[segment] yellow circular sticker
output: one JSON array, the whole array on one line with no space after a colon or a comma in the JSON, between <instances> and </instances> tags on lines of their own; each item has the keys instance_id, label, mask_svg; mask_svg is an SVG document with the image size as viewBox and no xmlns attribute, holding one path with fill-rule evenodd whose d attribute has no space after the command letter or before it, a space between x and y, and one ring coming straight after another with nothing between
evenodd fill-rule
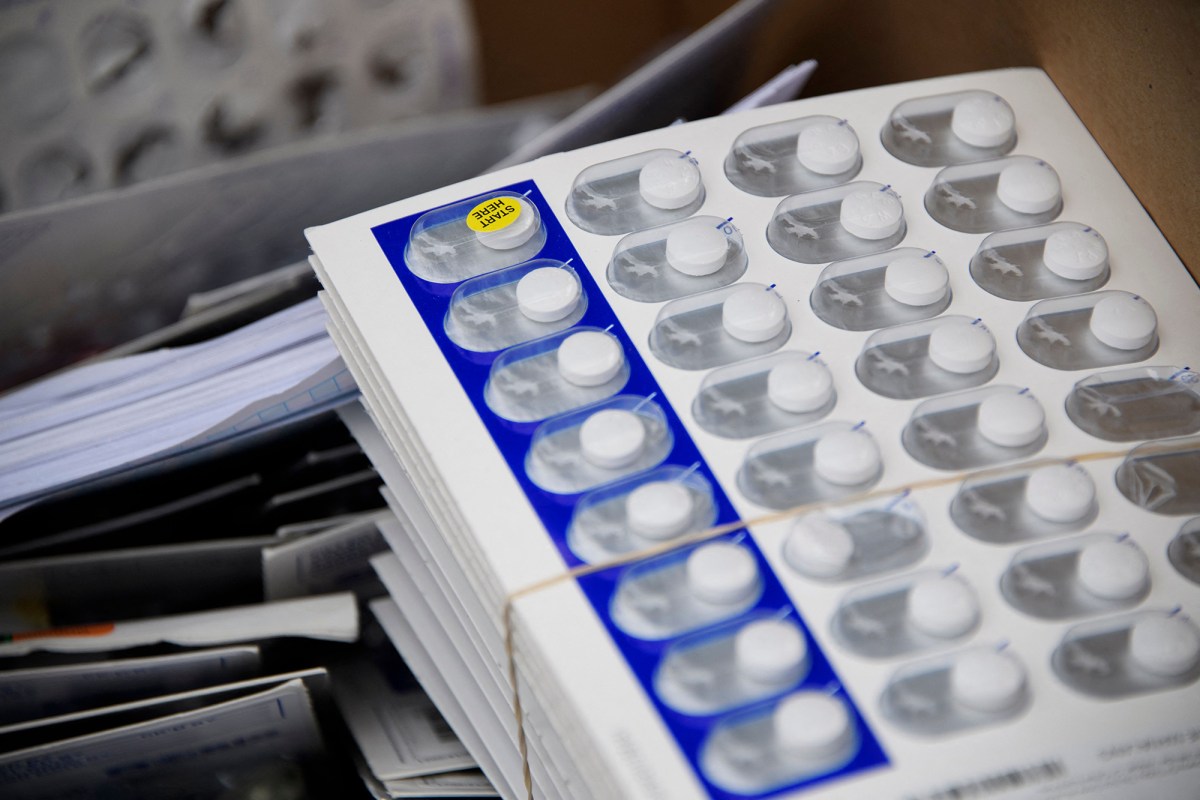
<instances>
[{"instance_id":1,"label":"yellow circular sticker","mask_svg":"<svg viewBox=\"0 0 1200 800\"><path fill-rule=\"evenodd\" d=\"M502 230L518 220L521 212L521 204L517 198L513 197L502 196L488 199L478 204L469 211L466 218L467 224L470 229L481 233Z\"/></svg>"}]
</instances>

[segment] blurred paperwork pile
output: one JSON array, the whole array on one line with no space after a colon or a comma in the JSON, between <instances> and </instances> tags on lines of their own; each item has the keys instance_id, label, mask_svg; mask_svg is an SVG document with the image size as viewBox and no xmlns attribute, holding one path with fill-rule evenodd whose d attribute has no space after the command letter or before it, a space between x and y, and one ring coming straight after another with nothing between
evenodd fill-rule
<instances>
[{"instance_id":1,"label":"blurred paperwork pile","mask_svg":"<svg viewBox=\"0 0 1200 800\"><path fill-rule=\"evenodd\" d=\"M331 409L357 394L323 332L324 316L311 300L211 342L98 362L1 399L0 488L0 658L0 797L313 797L362 795L370 785L378 796L492 796L489 785L377 628L360 615L364 604L383 593L366 560L387 548L376 526L381 520L378 476Z\"/></svg>"},{"instance_id":2,"label":"blurred paperwork pile","mask_svg":"<svg viewBox=\"0 0 1200 800\"><path fill-rule=\"evenodd\" d=\"M371 612L386 594L369 561L390 548L381 530L396 523L379 494L380 479L338 415L357 394L325 330L305 256L301 229L477 174L508 157L525 158L720 110L735 99L700 79L721 73L720 86L732 86L725 57L770 3L745 1L582 108L583 91L378 125L407 114L464 106L474 101L472 32L463 2L396 4L446 35L402 40L423 49L418 63L393 49L368 64L425 64L421 79L442 89L394 101L380 118L362 117L354 87L378 79L343 73L372 51L363 21L387 15L368 4L330 28L329 3L218 3L183 0L158 6L27 3L0 8L9 47L0 47L0 97L19 90L31 67L55 73L46 45L79 36L64 107L26 107L6 122L0 178L11 213L0 218L0 383L4 388L97 353L103 358L0 397L0 796L11 798L114 797L240 798L497 796L471 754L488 752L479 732L458 713L449 726L404 665ZM227 132L243 111L212 98L178 117L188 157L172 164L194 168L127 186L34 208L36 203L130 182L127 173L20 166L41 139L13 127L23 114L50 139L81 126L105 92L119 92L125 76L148 92L147 47L174 70L204 49L239 49L251 65L262 60L258 38L288 50L287 69L326 61L347 92L329 129L362 128L336 137L279 133L258 140L263 149L225 162L202 145L214 126ZM77 144L95 166L122 131L114 124L109 139L89 129ZM810 66L785 73L755 103L798 92ZM355 45L347 49L306 42L313 18ZM292 112L265 103L266 130ZM288 86L284 67L256 88ZM150 141L144 165L169 164ZM106 61L90 49L98 38L108 47Z\"/></svg>"}]
</instances>

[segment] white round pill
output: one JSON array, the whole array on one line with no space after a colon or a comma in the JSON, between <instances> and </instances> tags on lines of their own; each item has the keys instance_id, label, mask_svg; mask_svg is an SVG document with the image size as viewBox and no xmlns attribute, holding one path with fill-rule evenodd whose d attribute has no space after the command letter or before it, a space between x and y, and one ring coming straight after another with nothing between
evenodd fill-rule
<instances>
[{"instance_id":1,"label":"white round pill","mask_svg":"<svg viewBox=\"0 0 1200 800\"><path fill-rule=\"evenodd\" d=\"M653 159L644 165L639 172L639 189L641 196L645 202L657 208L668 210L680 209L692 203L700 196L702 185L699 169L690 158L679 155L665 155Z\"/></svg>"},{"instance_id":2,"label":"white round pill","mask_svg":"<svg viewBox=\"0 0 1200 800\"><path fill-rule=\"evenodd\" d=\"M646 443L647 435L646 428L638 414L629 410L609 408L598 411L589 416L580 427L579 434L581 452L586 461L598 467L610 469L618 469L634 463L642 453Z\"/></svg>"},{"instance_id":3,"label":"white round pill","mask_svg":"<svg viewBox=\"0 0 1200 800\"><path fill-rule=\"evenodd\" d=\"M952 319L941 323L931 333L928 340L928 354L931 361L940 368L958 374L971 374L984 369L990 365L994 357L996 346L992 334L982 324L975 324L964 319Z\"/></svg>"},{"instance_id":4,"label":"white round pill","mask_svg":"<svg viewBox=\"0 0 1200 800\"><path fill-rule=\"evenodd\" d=\"M887 295L896 302L910 306L927 306L941 301L946 295L949 284L948 272L943 262L935 256L926 257L903 257L891 261L885 269L884 280L884 289Z\"/></svg>"},{"instance_id":5,"label":"white round pill","mask_svg":"<svg viewBox=\"0 0 1200 800\"><path fill-rule=\"evenodd\" d=\"M1159 676L1170 677L1178 676L1193 670L1200 662L1200 633L1193 624L1179 615L1156 616L1142 618L1132 626L1129 641L1130 654L1135 662L1145 670Z\"/></svg>"},{"instance_id":6,"label":"white round pill","mask_svg":"<svg viewBox=\"0 0 1200 800\"><path fill-rule=\"evenodd\" d=\"M1149 565L1146 557L1135 544L1125 541L1106 540L1094 542L1086 546L1079 552L1077 564L1077 578L1084 589L1093 595L1108 600L1126 600L1136 597L1145 589L1149 579Z\"/></svg>"},{"instance_id":7,"label":"white round pill","mask_svg":"<svg viewBox=\"0 0 1200 800\"><path fill-rule=\"evenodd\" d=\"M1096 231L1087 230L1070 229L1057 231L1046 238L1043 250L1043 262L1049 271L1065 279L1080 281L1096 278L1104 271L1108 258L1108 249L1104 240Z\"/></svg>"},{"instance_id":8,"label":"white round pill","mask_svg":"<svg viewBox=\"0 0 1200 800\"><path fill-rule=\"evenodd\" d=\"M1040 214L1053 210L1061 202L1061 186L1058 175L1049 165L1042 162L1021 161L1004 168L1000 173L997 186L997 196L1004 205L1015 211L1025 214Z\"/></svg>"},{"instance_id":9,"label":"white round pill","mask_svg":"<svg viewBox=\"0 0 1200 800\"><path fill-rule=\"evenodd\" d=\"M858 162L860 146L857 136L851 127L845 122L816 123L803 129L797 136L796 155L802 166L813 172L823 175L837 175L848 171Z\"/></svg>"},{"instance_id":10,"label":"white round pill","mask_svg":"<svg viewBox=\"0 0 1200 800\"><path fill-rule=\"evenodd\" d=\"M582 387L595 387L607 383L619 374L625 362L624 352L616 338L607 332L595 331L580 331L565 338L556 351L557 368L562 378L571 384Z\"/></svg>"},{"instance_id":11,"label":"white round pill","mask_svg":"<svg viewBox=\"0 0 1200 800\"><path fill-rule=\"evenodd\" d=\"M729 248L729 241L721 228L703 220L689 220L672 228L666 238L665 252L667 263L677 271L688 276L699 277L709 275L721 269L726 261Z\"/></svg>"},{"instance_id":12,"label":"white round pill","mask_svg":"<svg viewBox=\"0 0 1200 800\"><path fill-rule=\"evenodd\" d=\"M846 486L862 484L872 480L881 470L881 455L877 444L872 436L863 429L833 432L822 436L813 448L813 463L816 474L821 478L831 483Z\"/></svg>"},{"instance_id":13,"label":"white round pill","mask_svg":"<svg viewBox=\"0 0 1200 800\"><path fill-rule=\"evenodd\" d=\"M578 279L569 269L556 267L539 267L530 271L517 282L516 297L519 309L524 316L533 321L546 323L560 320L571 314L579 303L582 293L582 288Z\"/></svg>"},{"instance_id":14,"label":"white round pill","mask_svg":"<svg viewBox=\"0 0 1200 800\"><path fill-rule=\"evenodd\" d=\"M811 513L797 520L785 540L783 553L785 561L799 572L816 578L832 578L844 573L853 558L855 546L853 539L844 525L821 514Z\"/></svg>"},{"instance_id":15,"label":"white round pill","mask_svg":"<svg viewBox=\"0 0 1200 800\"><path fill-rule=\"evenodd\" d=\"M518 198L507 198L512 200L517 208L513 220L503 228L478 232L476 235L479 243L493 250L507 250L516 248L528 242L541 227L539 216L533 206L526 201Z\"/></svg>"},{"instance_id":16,"label":"white round pill","mask_svg":"<svg viewBox=\"0 0 1200 800\"><path fill-rule=\"evenodd\" d=\"M978 601L974 592L966 582L954 575L922 578L913 584L908 594L908 617L913 627L929 635L945 639L956 638L965 634L976 626L980 614Z\"/></svg>"},{"instance_id":17,"label":"white round pill","mask_svg":"<svg viewBox=\"0 0 1200 800\"><path fill-rule=\"evenodd\" d=\"M1154 339L1158 318L1149 303L1137 296L1122 293L1105 296L1093 307L1089 325L1091 333L1105 345L1122 350L1136 350L1146 346Z\"/></svg>"},{"instance_id":18,"label":"white round pill","mask_svg":"<svg viewBox=\"0 0 1200 800\"><path fill-rule=\"evenodd\" d=\"M814 359L806 360L792 359L772 367L767 376L767 397L776 406L791 413L806 413L818 410L827 404L834 395L833 379L828 368Z\"/></svg>"},{"instance_id":19,"label":"white round pill","mask_svg":"<svg viewBox=\"0 0 1200 800\"><path fill-rule=\"evenodd\" d=\"M781 754L808 761L836 756L849 745L853 732L853 722L844 703L830 695L814 691L802 691L791 695L778 704L773 714L772 721L776 748Z\"/></svg>"},{"instance_id":20,"label":"white round pill","mask_svg":"<svg viewBox=\"0 0 1200 800\"><path fill-rule=\"evenodd\" d=\"M745 625L736 635L734 641L735 659L739 673L757 682L775 685L792 682L797 679L807 658L807 645L803 635L795 624L781 620L758 620Z\"/></svg>"},{"instance_id":21,"label":"white round pill","mask_svg":"<svg viewBox=\"0 0 1200 800\"><path fill-rule=\"evenodd\" d=\"M1044 430L1045 414L1039 402L1028 393L1002 392L990 395L979 404L977 416L977 430L984 439L1002 447L1024 447L1038 440Z\"/></svg>"},{"instance_id":22,"label":"white round pill","mask_svg":"<svg viewBox=\"0 0 1200 800\"><path fill-rule=\"evenodd\" d=\"M955 136L964 142L975 147L988 148L998 147L1009 141L1015 131L1015 116L1007 102L995 95L976 95L959 102L953 109L951 121L951 129Z\"/></svg>"},{"instance_id":23,"label":"white round pill","mask_svg":"<svg viewBox=\"0 0 1200 800\"><path fill-rule=\"evenodd\" d=\"M840 206L840 222L845 230L856 237L869 240L882 240L894 235L899 231L903 223L903 209L899 199L890 189L869 189L852 192L843 199Z\"/></svg>"},{"instance_id":24,"label":"white round pill","mask_svg":"<svg viewBox=\"0 0 1200 800\"><path fill-rule=\"evenodd\" d=\"M1048 521L1058 523L1067 523L1079 521L1091 510L1095 501L1096 491L1094 483L1088 473L1078 466L1061 464L1041 467L1031 472L1027 479L1025 489L1025 502L1036 515Z\"/></svg>"},{"instance_id":25,"label":"white round pill","mask_svg":"<svg viewBox=\"0 0 1200 800\"><path fill-rule=\"evenodd\" d=\"M788 320L786 306L781 297L772 290L756 286L745 286L733 292L722 302L722 322L724 330L735 339L749 343L760 343L771 339L783 332Z\"/></svg>"},{"instance_id":26,"label":"white round pill","mask_svg":"<svg viewBox=\"0 0 1200 800\"><path fill-rule=\"evenodd\" d=\"M951 690L953 698L960 704L970 709L991 713L997 713L1013 709L1018 705L1024 696L1026 681L1026 672L1020 661L1006 651L978 649L965 652L957 657L951 669Z\"/></svg>"},{"instance_id":27,"label":"white round pill","mask_svg":"<svg viewBox=\"0 0 1200 800\"><path fill-rule=\"evenodd\" d=\"M757 592L759 581L758 569L753 556L745 547L729 542L713 542L698 547L687 559L685 568L687 584L692 594L701 600L716 605L735 605L749 600Z\"/></svg>"},{"instance_id":28,"label":"white round pill","mask_svg":"<svg viewBox=\"0 0 1200 800\"><path fill-rule=\"evenodd\" d=\"M680 481L654 481L640 486L628 495L626 501L626 515L629 526L636 533L649 539L666 540L682 534L690 528L694 520L695 500L691 491Z\"/></svg>"}]
</instances>

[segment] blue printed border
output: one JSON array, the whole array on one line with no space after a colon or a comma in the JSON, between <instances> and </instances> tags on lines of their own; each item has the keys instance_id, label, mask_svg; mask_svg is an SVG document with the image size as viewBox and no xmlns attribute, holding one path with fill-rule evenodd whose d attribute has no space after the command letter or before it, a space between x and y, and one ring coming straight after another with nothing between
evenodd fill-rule
<instances>
[{"instance_id":1,"label":"blue printed border","mask_svg":"<svg viewBox=\"0 0 1200 800\"><path fill-rule=\"evenodd\" d=\"M568 567L584 564L568 547L566 535L578 495L565 496L545 492L530 481L523 464L537 423L513 423L496 416L485 403L484 391L492 360L498 355L465 351L449 339L443 327L451 286L431 283L415 276L405 265L404 254L410 233L422 212L375 227L372 231L421 317ZM738 515L659 386L535 183L524 181L496 189L521 194L538 207L548 238L536 257L572 261L589 301L586 312L576 325L606 328L621 342L630 368L629 381L620 393L654 398L665 414L675 442L664 463L688 467L699 464L697 471L711 483L718 525L737 521ZM653 642L633 638L616 627L608 612L619 578L628 567L619 567L584 577L577 582L696 773L712 798L736 800L747 796L728 792L710 783L699 768L700 751L709 730L728 713L704 717L686 716L662 704L653 688L653 676L665 650L675 639ZM770 797L888 764L887 756L797 611L792 616L804 631L809 650L811 669L801 682L787 690L816 689L840 695L852 712L859 737L859 750L849 762L837 770L751 796ZM738 617L794 609L786 593L750 536L741 541L755 556L765 585L758 603Z\"/></svg>"}]
</instances>

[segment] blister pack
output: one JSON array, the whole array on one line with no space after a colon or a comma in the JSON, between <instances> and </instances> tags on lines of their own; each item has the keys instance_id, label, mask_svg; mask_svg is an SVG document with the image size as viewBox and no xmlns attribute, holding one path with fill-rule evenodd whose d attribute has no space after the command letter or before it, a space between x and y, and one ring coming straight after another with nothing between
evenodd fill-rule
<instances>
[{"instance_id":1,"label":"blister pack","mask_svg":"<svg viewBox=\"0 0 1200 800\"><path fill-rule=\"evenodd\" d=\"M1196 514L1200 514L1200 402L1193 365L1200 352L1200 289L1044 72L1018 69L951 77L822 97L667 128L524 164L308 231L336 338L386 447L375 446L397 515L389 587L412 628L402 643L473 724L494 729L490 778L509 796L627 798L1070 796L1175 796L1195 789L1200 752L1200 643Z\"/></svg>"}]
</instances>

